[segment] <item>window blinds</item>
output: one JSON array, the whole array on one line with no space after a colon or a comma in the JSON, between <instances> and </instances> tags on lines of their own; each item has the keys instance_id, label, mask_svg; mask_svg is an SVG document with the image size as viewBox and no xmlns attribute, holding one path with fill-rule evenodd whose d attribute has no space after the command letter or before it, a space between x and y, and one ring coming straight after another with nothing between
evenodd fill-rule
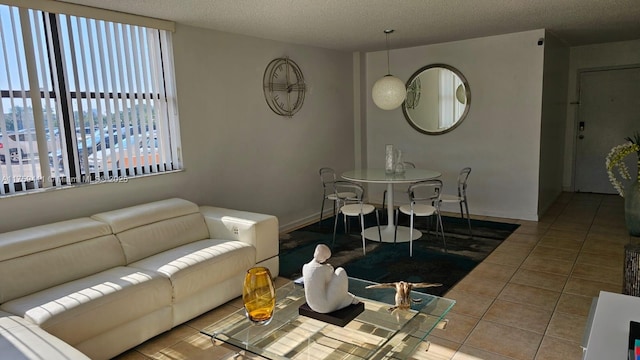
<instances>
[{"instance_id":1,"label":"window blinds","mask_svg":"<svg viewBox=\"0 0 640 360\"><path fill-rule=\"evenodd\" d=\"M173 71L171 36L169 31L65 14L53 14L37 10L0 5L0 27L3 53L0 70L0 87L2 91L2 105L0 117L0 160L6 159L0 166L4 186L0 186L0 194L35 188L86 182L123 181L131 177L181 168L179 127ZM28 140L14 144L11 139L28 133ZM16 155L14 150L19 148L22 152Z\"/></svg>"}]
</instances>

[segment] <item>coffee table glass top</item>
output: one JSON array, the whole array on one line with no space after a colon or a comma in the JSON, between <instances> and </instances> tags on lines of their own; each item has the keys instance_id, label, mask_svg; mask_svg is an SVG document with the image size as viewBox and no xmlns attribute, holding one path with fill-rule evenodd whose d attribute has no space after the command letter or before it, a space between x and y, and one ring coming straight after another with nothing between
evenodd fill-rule
<instances>
[{"instance_id":1,"label":"coffee table glass top","mask_svg":"<svg viewBox=\"0 0 640 360\"><path fill-rule=\"evenodd\" d=\"M268 325L253 325L246 317L244 309L240 309L227 317L201 330L201 332L218 340L269 359L380 359L408 357L433 329L442 324L444 317L456 302L453 300L413 291L411 297L416 300L410 310L388 310L395 302L395 290L390 288L378 289L366 289L365 287L376 283L358 279L349 278L349 291L365 303L365 310L344 327L334 325L297 314L299 306L305 303L304 287L291 281L276 290L277 301L274 317Z\"/></svg>"}]
</instances>

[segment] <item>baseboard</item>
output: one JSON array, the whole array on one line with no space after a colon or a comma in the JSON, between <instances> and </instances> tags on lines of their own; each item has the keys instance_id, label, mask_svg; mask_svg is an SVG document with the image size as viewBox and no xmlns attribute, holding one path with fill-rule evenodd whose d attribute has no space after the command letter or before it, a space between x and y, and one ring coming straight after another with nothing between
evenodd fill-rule
<instances>
[{"instance_id":1,"label":"baseboard","mask_svg":"<svg viewBox=\"0 0 640 360\"><path fill-rule=\"evenodd\" d=\"M292 231L314 223L318 221L321 213L317 212L313 214L291 222L284 224L279 225L279 231L282 235L282 233L287 233ZM323 219L334 216L331 209L323 213Z\"/></svg>"}]
</instances>

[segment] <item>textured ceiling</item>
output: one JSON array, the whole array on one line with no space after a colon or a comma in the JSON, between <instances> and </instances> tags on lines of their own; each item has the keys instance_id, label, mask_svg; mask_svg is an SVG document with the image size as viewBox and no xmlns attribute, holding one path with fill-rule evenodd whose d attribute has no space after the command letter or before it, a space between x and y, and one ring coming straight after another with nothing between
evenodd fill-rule
<instances>
[{"instance_id":1,"label":"textured ceiling","mask_svg":"<svg viewBox=\"0 0 640 360\"><path fill-rule=\"evenodd\" d=\"M640 39L640 0L108 0L64 0L64 1L170 20L183 24L292 43L346 51L372 51L385 49L384 29L391 28L396 30L389 38L391 49L437 43L544 28L550 31L571 46L617 41Z\"/></svg>"}]
</instances>

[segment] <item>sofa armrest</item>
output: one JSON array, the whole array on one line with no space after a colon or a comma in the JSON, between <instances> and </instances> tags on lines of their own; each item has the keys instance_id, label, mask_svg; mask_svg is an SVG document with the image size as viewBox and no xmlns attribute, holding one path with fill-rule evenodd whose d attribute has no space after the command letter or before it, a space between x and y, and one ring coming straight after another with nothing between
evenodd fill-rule
<instances>
[{"instance_id":1,"label":"sofa armrest","mask_svg":"<svg viewBox=\"0 0 640 360\"><path fill-rule=\"evenodd\" d=\"M255 247L256 251L256 263L275 257L279 254L279 245L278 220L276 216L263 214L209 206L200 206L200 211L204 217L211 238L220 239L238 240L249 244Z\"/></svg>"},{"instance_id":2,"label":"sofa armrest","mask_svg":"<svg viewBox=\"0 0 640 360\"><path fill-rule=\"evenodd\" d=\"M0 314L0 354L0 359L25 360L43 359L58 360L90 360L90 358L68 344L37 326L18 316L4 316L4 314Z\"/></svg>"}]
</instances>

